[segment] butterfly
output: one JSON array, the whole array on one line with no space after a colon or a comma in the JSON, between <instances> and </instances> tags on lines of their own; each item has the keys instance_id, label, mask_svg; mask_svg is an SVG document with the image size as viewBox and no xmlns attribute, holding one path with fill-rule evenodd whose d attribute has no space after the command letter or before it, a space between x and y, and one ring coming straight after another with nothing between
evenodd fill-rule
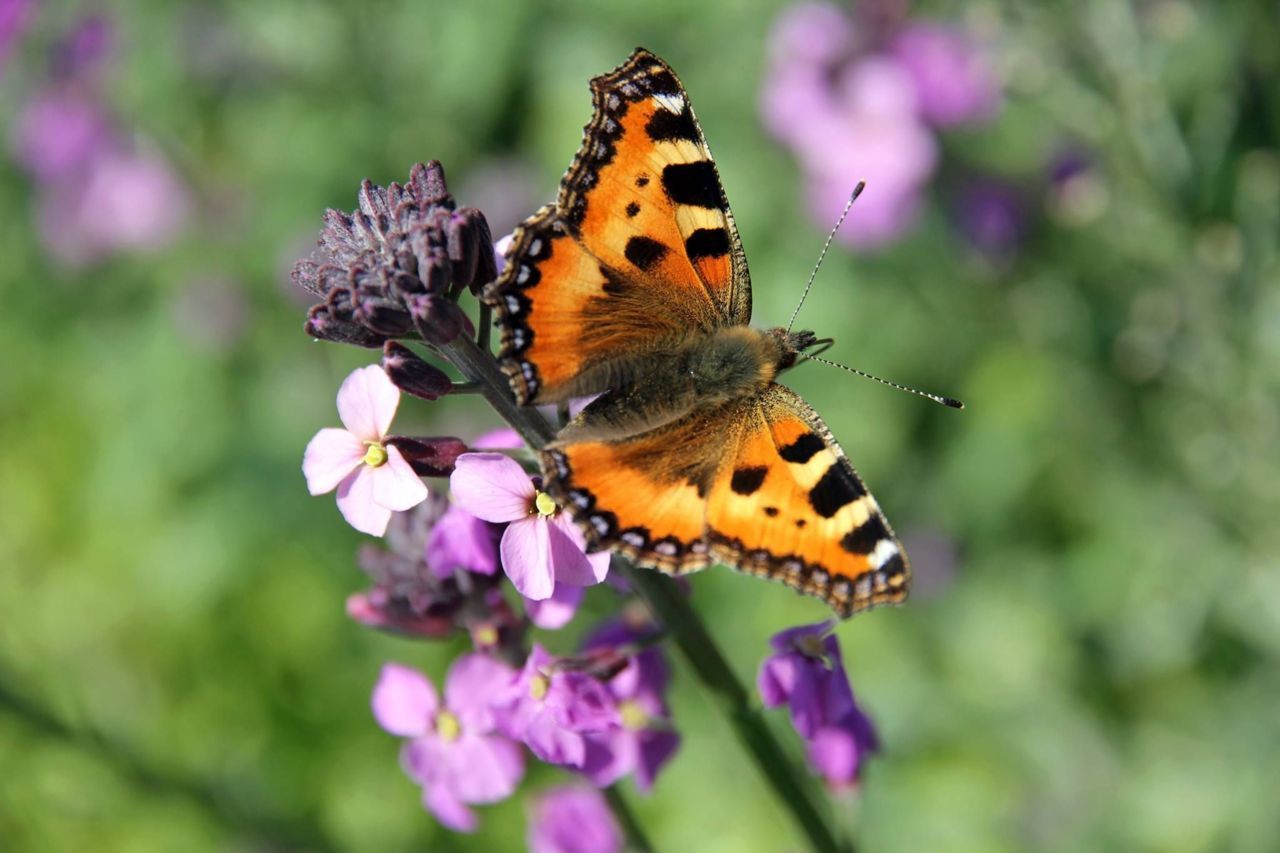
<instances>
[{"instance_id":1,"label":"butterfly","mask_svg":"<svg viewBox=\"0 0 1280 853\"><path fill-rule=\"evenodd\" d=\"M501 332L499 359L518 404L563 403L571 398L598 395L542 452L543 488L565 508L584 533L591 550L610 549L645 567L680 575L719 562L822 598L841 616L907 597L909 562L880 509L816 412L776 377L820 343L811 332L750 328L751 290L745 255L712 157L681 82L663 60L639 47L621 66L590 81L595 110L554 204L546 205L515 230L503 272L483 295Z\"/></svg>"}]
</instances>

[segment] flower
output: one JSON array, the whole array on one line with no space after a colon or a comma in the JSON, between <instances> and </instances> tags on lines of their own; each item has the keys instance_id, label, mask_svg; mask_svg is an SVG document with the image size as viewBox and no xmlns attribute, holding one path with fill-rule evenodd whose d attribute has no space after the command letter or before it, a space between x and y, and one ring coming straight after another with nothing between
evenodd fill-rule
<instances>
[{"instance_id":1,"label":"flower","mask_svg":"<svg viewBox=\"0 0 1280 853\"><path fill-rule=\"evenodd\" d=\"M659 770L673 756L680 744L680 735L671 728L669 710L663 698L670 678L667 664L659 647L651 646L632 653L606 683L617 704L622 727L586 736L587 752L582 771L598 788L608 786L627 774L633 774L637 788L643 792L649 791ZM639 631L621 620L614 620L604 624L589 637L584 646L587 651L605 652L629 649L653 631Z\"/></svg>"},{"instance_id":2,"label":"flower","mask_svg":"<svg viewBox=\"0 0 1280 853\"><path fill-rule=\"evenodd\" d=\"M620 828L602 795L597 791L581 786L563 786L545 791L537 800L530 817L527 845L530 853L616 853L623 849L623 838Z\"/></svg>"},{"instance_id":3,"label":"flower","mask_svg":"<svg viewBox=\"0 0 1280 853\"><path fill-rule=\"evenodd\" d=\"M993 116L999 107L1001 92L996 73L983 50L962 30L936 23L916 22L907 26L894 38L891 51L900 64L913 77L920 114L929 122L941 128L986 120Z\"/></svg>"},{"instance_id":4,"label":"flower","mask_svg":"<svg viewBox=\"0 0 1280 853\"><path fill-rule=\"evenodd\" d=\"M551 630L562 628L570 622L575 614L584 594L583 587L558 584L549 598L538 600L524 597L524 608L531 622L538 627Z\"/></svg>"},{"instance_id":5,"label":"flower","mask_svg":"<svg viewBox=\"0 0 1280 853\"><path fill-rule=\"evenodd\" d=\"M770 642L776 652L763 662L757 680L759 691L766 708L789 704L793 726L806 741L810 763L833 788L849 787L855 783L864 758L880 748L872 722L857 705L845 671L837 639L831 632L835 622L829 621L792 628L775 635Z\"/></svg>"},{"instance_id":6,"label":"flower","mask_svg":"<svg viewBox=\"0 0 1280 853\"><path fill-rule=\"evenodd\" d=\"M538 758L549 763L582 767L586 754L585 733L603 732L621 724L610 692L595 678L582 672L568 671L540 645L535 643L520 674L496 705L504 711L498 721L508 736L523 741Z\"/></svg>"},{"instance_id":7,"label":"flower","mask_svg":"<svg viewBox=\"0 0 1280 853\"><path fill-rule=\"evenodd\" d=\"M400 392L379 366L373 365L353 371L342 384L337 396L337 407L345 429L329 428L320 430L307 445L302 466L311 495L320 495L337 489L337 504L345 519L357 530L377 536L384 535L393 511L404 511L424 501L428 495L427 489L397 448L386 443L386 435L399 403Z\"/></svg>"},{"instance_id":8,"label":"flower","mask_svg":"<svg viewBox=\"0 0 1280 853\"><path fill-rule=\"evenodd\" d=\"M498 527L475 516L455 504L449 508L431 530L425 548L426 562L436 576L442 579L452 577L455 571L462 570L484 575L494 575L498 566Z\"/></svg>"},{"instance_id":9,"label":"flower","mask_svg":"<svg viewBox=\"0 0 1280 853\"><path fill-rule=\"evenodd\" d=\"M487 656L473 653L456 659L446 679L443 708L432 683L416 670L394 663L384 665L372 697L372 711L380 726L391 734L411 739L402 749L401 759L406 772L423 787L423 804L447 827L460 831L473 831L477 820L468 805L498 802L513 793L524 773L523 757L517 744L495 732L495 715L488 700L511 680L514 673L509 667Z\"/></svg>"},{"instance_id":10,"label":"flower","mask_svg":"<svg viewBox=\"0 0 1280 853\"><path fill-rule=\"evenodd\" d=\"M299 261L291 272L294 282L323 300L310 309L304 330L311 336L369 347L380 347L390 338L414 336L440 346L463 334L473 334L472 322L453 300L467 287L475 291L497 277L490 232L483 214L472 208L457 210L439 163L415 164L405 185L393 182L384 189L365 180L358 195L358 209L350 214L327 210L316 259Z\"/></svg>"},{"instance_id":11,"label":"flower","mask_svg":"<svg viewBox=\"0 0 1280 853\"><path fill-rule=\"evenodd\" d=\"M459 456L450 483L455 503L476 517L492 522L510 522L502 537L500 548L503 569L521 594L538 602L551 597L557 583L573 586L587 586L601 582L608 573L609 557L607 552L589 555L584 553L585 541L580 531L547 494L538 490L518 463L506 456L496 453L470 453Z\"/></svg>"}]
</instances>

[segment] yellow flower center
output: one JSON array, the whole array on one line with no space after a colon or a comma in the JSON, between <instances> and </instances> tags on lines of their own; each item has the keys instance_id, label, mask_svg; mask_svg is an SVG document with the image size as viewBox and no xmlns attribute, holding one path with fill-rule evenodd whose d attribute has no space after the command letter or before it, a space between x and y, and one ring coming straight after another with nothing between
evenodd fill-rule
<instances>
[{"instance_id":1,"label":"yellow flower center","mask_svg":"<svg viewBox=\"0 0 1280 853\"><path fill-rule=\"evenodd\" d=\"M619 711L623 727L633 731L643 729L647 726L650 717L639 704L633 700L624 700L619 703Z\"/></svg>"},{"instance_id":2,"label":"yellow flower center","mask_svg":"<svg viewBox=\"0 0 1280 853\"><path fill-rule=\"evenodd\" d=\"M544 699L548 692L550 679L546 675L539 673L533 677L530 683L529 692L531 697L536 700L540 700Z\"/></svg>"},{"instance_id":3,"label":"yellow flower center","mask_svg":"<svg viewBox=\"0 0 1280 853\"><path fill-rule=\"evenodd\" d=\"M551 517L556 511L557 507L553 499L547 493L537 490L534 501L534 507L539 514L545 517Z\"/></svg>"},{"instance_id":4,"label":"yellow flower center","mask_svg":"<svg viewBox=\"0 0 1280 853\"><path fill-rule=\"evenodd\" d=\"M386 449L381 443L375 442L369 442L367 446L367 451L362 461L367 465L374 468L382 466L387 461L388 455Z\"/></svg>"},{"instance_id":5,"label":"yellow flower center","mask_svg":"<svg viewBox=\"0 0 1280 853\"><path fill-rule=\"evenodd\" d=\"M481 648L490 648L496 646L499 638L498 630L491 625L485 625L477 627L473 631L473 640L474 644Z\"/></svg>"},{"instance_id":6,"label":"yellow flower center","mask_svg":"<svg viewBox=\"0 0 1280 853\"><path fill-rule=\"evenodd\" d=\"M439 737L448 743L456 740L460 737L461 731L460 723L457 717L452 713L446 710L442 710L437 714L436 721L436 732Z\"/></svg>"}]
</instances>

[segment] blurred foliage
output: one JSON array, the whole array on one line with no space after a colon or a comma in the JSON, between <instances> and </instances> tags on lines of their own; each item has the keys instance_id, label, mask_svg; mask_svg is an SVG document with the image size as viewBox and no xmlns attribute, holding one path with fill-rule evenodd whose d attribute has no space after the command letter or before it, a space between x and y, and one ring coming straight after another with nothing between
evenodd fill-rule
<instances>
[{"instance_id":1,"label":"blurred foliage","mask_svg":"<svg viewBox=\"0 0 1280 853\"><path fill-rule=\"evenodd\" d=\"M484 205L498 235L552 194L590 113L586 82L643 43L680 70L717 158L752 264L758 323L780 323L794 305L823 235L806 218L795 163L761 131L757 104L766 38L778 4L582 3L133 2L104 7L118 38L104 90L119 124L151 139L176 165L194 198L194 215L175 244L71 269L51 261L37 234L34 182L13 161L0 162L0 413L0 764L0 836L6 849L513 849L524 836L522 799L484 810L478 835L454 836L434 826L368 710L368 692L384 659L415 663L439 679L456 649L381 637L344 619L343 598L364 584L351 559L359 540L327 499L308 499L298 468L303 446L318 427L337 423L332 398L343 375L373 356L306 340L286 270L314 239L324 207L352 208L359 179L402 180L415 160L442 159L461 202ZM946 160L1023 187L1028 233L1013 255L993 260L970 248L947 218L945 164L925 219L900 245L872 256L833 251L803 315L849 364L966 400L961 414L811 365L789 378L826 418L914 553L919 584L908 607L861 616L839 628L855 689L883 730L886 753L869 767L860 796L832 802L866 850L1140 849L1273 850L1280 846L1274 794L1280 766L1280 272L1280 14L1275 3L1103 2L1027 4L992 1L918 6L918 13L965 22L993 43L1008 95L994 123L945 136ZM678 675L672 703L686 746L637 811L660 849L794 850L798 838L692 679ZM826 617L821 604L718 568L694 579L694 599L744 679L751 679L774 630ZM0 123L5 129L46 72L48 47L87 7L49 3L7 62L0 80ZM403 406L402 429L470 436L493 423L472 400ZM1063 145L1082 152L1088 181L1060 198L1044 178ZM545 637L555 650L614 602L602 589L567 634ZM560 774L540 767L524 783L532 791Z\"/></svg>"}]
</instances>

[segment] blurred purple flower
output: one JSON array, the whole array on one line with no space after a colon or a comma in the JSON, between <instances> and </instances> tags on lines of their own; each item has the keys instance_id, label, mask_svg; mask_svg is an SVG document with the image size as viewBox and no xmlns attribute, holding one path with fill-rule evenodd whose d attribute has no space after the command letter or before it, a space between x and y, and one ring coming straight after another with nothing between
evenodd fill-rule
<instances>
[{"instance_id":1,"label":"blurred purple flower","mask_svg":"<svg viewBox=\"0 0 1280 853\"><path fill-rule=\"evenodd\" d=\"M1010 184L988 179L972 183L962 189L955 203L955 214L959 229L974 247L988 256L999 258L1013 255L1023 238L1026 228L1026 211L1017 191Z\"/></svg>"},{"instance_id":2,"label":"blurred purple flower","mask_svg":"<svg viewBox=\"0 0 1280 853\"><path fill-rule=\"evenodd\" d=\"M847 787L855 784L863 759L880 748L872 723L857 705L843 663L838 641L831 632L835 622L829 621L793 628L776 634L770 642L775 652L763 662L757 680L759 691L766 708L789 704L793 726L806 742L809 762L833 788Z\"/></svg>"},{"instance_id":3,"label":"blurred purple flower","mask_svg":"<svg viewBox=\"0 0 1280 853\"><path fill-rule=\"evenodd\" d=\"M84 168L99 154L114 144L109 121L99 103L74 87L55 87L36 94L23 107L16 120L12 143L15 159L40 182L47 183L65 178Z\"/></svg>"},{"instance_id":4,"label":"blurred purple flower","mask_svg":"<svg viewBox=\"0 0 1280 853\"><path fill-rule=\"evenodd\" d=\"M637 788L643 792L649 791L659 770L674 755L680 744L680 735L671 727L670 712L664 699L670 676L662 651L655 645L635 651L635 645L651 635L653 631L638 631L621 620L614 620L604 624L588 638L583 650L627 654L624 665L605 682L617 703L622 728L586 735L587 750L582 772L598 787L608 786L628 774L633 774Z\"/></svg>"},{"instance_id":5,"label":"blurred purple flower","mask_svg":"<svg viewBox=\"0 0 1280 853\"><path fill-rule=\"evenodd\" d=\"M443 707L431 682L416 670L397 664L385 664L372 696L372 710L379 724L389 733L410 739L402 750L401 759L406 772L423 787L423 804L448 828L466 832L474 830L477 820L468 805L498 802L513 793L525 770L519 746L496 732L496 718L489 701L515 677L512 669L485 655L467 654L454 661L446 680Z\"/></svg>"},{"instance_id":6,"label":"blurred purple flower","mask_svg":"<svg viewBox=\"0 0 1280 853\"><path fill-rule=\"evenodd\" d=\"M538 758L549 763L581 767L587 754L584 734L602 732L616 727L621 723L611 694L596 678L585 673L567 670L540 645L534 644L523 669L514 683L496 703L502 710L498 723L507 735L525 743Z\"/></svg>"},{"instance_id":7,"label":"blurred purple flower","mask_svg":"<svg viewBox=\"0 0 1280 853\"><path fill-rule=\"evenodd\" d=\"M459 457L450 482L455 503L469 513L487 521L498 523L509 522L500 544L502 567L518 591L527 598L540 601L551 597L556 585L585 586L600 583L608 573L609 557L607 552L588 555L584 553L585 541L580 531L547 494L538 490L518 463L506 456L496 453L469 453Z\"/></svg>"},{"instance_id":8,"label":"blurred purple flower","mask_svg":"<svg viewBox=\"0 0 1280 853\"><path fill-rule=\"evenodd\" d=\"M345 519L356 529L379 537L385 533L393 511L404 511L424 501L428 495L427 488L395 446L385 443L387 433L399 403L400 392L379 365L354 370L344 381L337 395L337 406L344 429L326 428L316 434L306 448L302 467L310 494L319 495L338 489L337 504Z\"/></svg>"},{"instance_id":9,"label":"blurred purple flower","mask_svg":"<svg viewBox=\"0 0 1280 853\"><path fill-rule=\"evenodd\" d=\"M584 587L557 584L550 598L539 600L524 598L524 609L531 622L538 627L550 630L562 628L572 620L584 595Z\"/></svg>"},{"instance_id":10,"label":"blurred purple flower","mask_svg":"<svg viewBox=\"0 0 1280 853\"><path fill-rule=\"evenodd\" d=\"M55 75L64 79L87 78L97 73L112 54L115 42L114 26L105 15L93 14L78 21L56 44L53 53L53 67Z\"/></svg>"},{"instance_id":11,"label":"blurred purple flower","mask_svg":"<svg viewBox=\"0 0 1280 853\"><path fill-rule=\"evenodd\" d=\"M825 226L837 219L857 181L866 179L867 188L838 236L847 245L874 249L899 239L918 217L924 191L936 168L939 148L927 121L947 125L986 118L998 104L999 88L983 54L957 30L918 22L903 28L892 14L878 26L857 27L848 12L833 5L810 3L788 8L776 20L770 39L770 67L764 79L761 101L763 122L772 134L794 151L805 174L813 218Z\"/></svg>"},{"instance_id":12,"label":"blurred purple flower","mask_svg":"<svg viewBox=\"0 0 1280 853\"><path fill-rule=\"evenodd\" d=\"M891 48L893 54L914 80L920 113L929 122L941 128L991 119L998 110L1001 96L1000 84L986 52L967 34L953 27L935 23L916 22L909 25L896 35Z\"/></svg>"},{"instance_id":13,"label":"blurred purple flower","mask_svg":"<svg viewBox=\"0 0 1280 853\"><path fill-rule=\"evenodd\" d=\"M2 71L10 53L35 16L35 0L0 0L0 71Z\"/></svg>"},{"instance_id":14,"label":"blurred purple flower","mask_svg":"<svg viewBox=\"0 0 1280 853\"><path fill-rule=\"evenodd\" d=\"M617 853L623 849L623 835L603 796L597 791L582 786L563 786L545 791L537 800L530 817L527 845L530 853Z\"/></svg>"},{"instance_id":15,"label":"blurred purple flower","mask_svg":"<svg viewBox=\"0 0 1280 853\"><path fill-rule=\"evenodd\" d=\"M71 266L83 265L119 251L156 249L171 241L183 227L190 205L186 189L167 161L158 152L136 153L113 149L91 159L83 173L50 186L41 211L40 222L42 239L53 256Z\"/></svg>"}]
</instances>

